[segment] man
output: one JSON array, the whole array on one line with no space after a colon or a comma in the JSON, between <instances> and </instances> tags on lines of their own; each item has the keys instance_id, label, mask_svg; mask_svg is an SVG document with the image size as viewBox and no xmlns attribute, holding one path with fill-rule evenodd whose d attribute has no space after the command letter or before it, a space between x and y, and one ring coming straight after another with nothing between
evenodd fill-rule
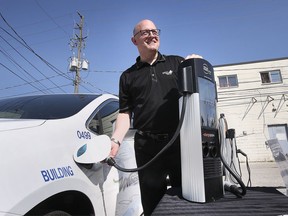
<instances>
[{"instance_id":1,"label":"man","mask_svg":"<svg viewBox=\"0 0 288 216\"><path fill-rule=\"evenodd\" d=\"M180 96L177 86L177 72L179 64L185 59L179 56L170 56L162 55L159 51L160 39L159 37L160 31L151 20L142 20L135 26L131 40L138 49L139 55L135 64L121 74L119 90L120 110L116 122L115 130L111 139L111 149L110 156L115 157L118 151L120 144L129 128L132 114L133 114L133 127L138 130L135 135L135 153L137 165L139 167L145 164L153 158L169 141L172 137L177 127L179 121L178 100ZM181 187L181 170L180 147L179 137L170 148L165 152L150 166L138 172L140 185L142 203L145 215L151 215L153 211L167 190L167 175L169 175L170 183L172 187ZM202 56L194 55L190 56L196 58Z\"/></svg>"}]
</instances>

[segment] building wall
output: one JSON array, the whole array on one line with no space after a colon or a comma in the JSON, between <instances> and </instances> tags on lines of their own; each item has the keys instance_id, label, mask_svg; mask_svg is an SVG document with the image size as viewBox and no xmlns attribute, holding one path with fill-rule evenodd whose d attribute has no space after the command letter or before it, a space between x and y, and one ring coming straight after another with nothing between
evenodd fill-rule
<instances>
[{"instance_id":1,"label":"building wall","mask_svg":"<svg viewBox=\"0 0 288 216\"><path fill-rule=\"evenodd\" d=\"M249 161L269 161L274 160L270 150L265 143L266 141L270 139L268 131L268 125L285 124L287 125L288 121L288 58L281 59L267 60L262 61L242 63L230 65L214 66L215 80L216 80L218 97L218 113L224 113L227 121L229 128L234 128L236 132L236 139L237 147L243 151L248 155ZM282 83L272 84L263 84L261 80L260 72L269 71L273 70L280 70L282 77ZM237 75L238 81L238 87L230 87L220 88L218 76ZM244 161L245 157L239 156L240 161Z\"/></svg>"}]
</instances>

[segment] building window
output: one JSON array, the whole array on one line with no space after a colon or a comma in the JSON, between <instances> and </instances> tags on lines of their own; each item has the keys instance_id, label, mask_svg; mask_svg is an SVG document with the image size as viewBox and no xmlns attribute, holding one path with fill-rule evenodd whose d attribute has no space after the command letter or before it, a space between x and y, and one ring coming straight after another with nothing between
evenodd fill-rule
<instances>
[{"instance_id":1,"label":"building window","mask_svg":"<svg viewBox=\"0 0 288 216\"><path fill-rule=\"evenodd\" d=\"M282 78L281 75L280 70L276 70L272 71L260 72L261 80L263 84L272 83L280 83L282 82Z\"/></svg>"},{"instance_id":2,"label":"building window","mask_svg":"<svg viewBox=\"0 0 288 216\"><path fill-rule=\"evenodd\" d=\"M237 75L228 75L226 76L220 76L218 77L219 81L220 88L233 87L238 87L238 82Z\"/></svg>"}]
</instances>

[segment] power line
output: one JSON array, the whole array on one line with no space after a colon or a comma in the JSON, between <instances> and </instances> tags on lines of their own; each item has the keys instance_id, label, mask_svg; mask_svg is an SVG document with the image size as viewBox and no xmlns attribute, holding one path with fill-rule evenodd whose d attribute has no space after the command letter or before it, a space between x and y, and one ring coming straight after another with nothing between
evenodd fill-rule
<instances>
[{"instance_id":1,"label":"power line","mask_svg":"<svg viewBox=\"0 0 288 216\"><path fill-rule=\"evenodd\" d=\"M45 78L43 79L41 79L30 82L27 82L20 84L12 86L4 87L5 88L0 88L0 91L9 89L16 88L27 85L39 82L44 81L47 79ZM48 77L49 79L54 78L60 75L56 75ZM43 89L45 90L49 89L47 88L48 89Z\"/></svg>"},{"instance_id":2,"label":"power line","mask_svg":"<svg viewBox=\"0 0 288 216\"><path fill-rule=\"evenodd\" d=\"M11 95L8 97L15 97L25 95L30 95L40 92L38 91L33 91L31 92L21 93L19 94ZM61 85L61 87L71 86L71 84L64 84L66 85ZM0 99L5 98L7 98L7 96L3 96L2 98L0 95ZM53 87L49 89L48 90L56 89L55 88L57 87Z\"/></svg>"},{"instance_id":3,"label":"power line","mask_svg":"<svg viewBox=\"0 0 288 216\"><path fill-rule=\"evenodd\" d=\"M53 84L57 87L63 92L65 92L64 90L51 80L37 68L26 58L17 50L6 40L0 35L0 36L2 39L3 40L16 52L26 61L35 69L43 76ZM20 66L18 63L17 65L24 70L28 75L34 79L36 79L28 73L23 67L20 67Z\"/></svg>"},{"instance_id":4,"label":"power line","mask_svg":"<svg viewBox=\"0 0 288 216\"><path fill-rule=\"evenodd\" d=\"M4 21L17 36L22 41L20 41L4 29L1 26L0 28L7 34L13 38L19 43L34 54L35 55L42 61L46 64L59 75L64 77L67 78L67 75L64 76L64 73L59 73L57 68L48 62L35 52L27 43L15 30L5 19L1 13L0 14L1 17ZM93 85L87 82L86 83L102 92L109 93L111 92L108 92L96 87ZM28 82L24 79L21 80L24 80L27 84L32 85L34 85L31 83L37 82L37 80L33 81L35 82ZM80 38L78 37L79 42L82 42L83 39L81 34ZM85 87L86 86L81 85L83 88L90 92L91 92L90 90ZM73 80L69 77L68 78L69 80ZM80 14L78 15L82 18L83 18ZM46 79L49 79L47 76ZM48 88L51 89L55 89L53 88ZM38 80L39 81L42 81L43 79L42 80ZM79 27L78 25L79 29L81 26ZM10 72L12 71L11 69ZM3 66L5 66L4 64ZM7 66L6 68L8 68ZM47 87L46 89L48 89ZM15 75L15 72L14 73Z\"/></svg>"},{"instance_id":5,"label":"power line","mask_svg":"<svg viewBox=\"0 0 288 216\"><path fill-rule=\"evenodd\" d=\"M125 71L123 70L119 71L115 70L107 70L103 71L99 70L93 70L95 71L91 71L89 72L100 73L122 73Z\"/></svg>"},{"instance_id":6,"label":"power line","mask_svg":"<svg viewBox=\"0 0 288 216\"><path fill-rule=\"evenodd\" d=\"M34 83L36 83L42 86L42 88L45 88L43 89L47 88L46 86L39 82L36 82L35 78L29 73L12 58L9 54L5 53L3 52L5 51L0 50L1 53L7 57L9 61L15 65L15 67L17 66L25 72L23 75L25 76L26 74L30 79L34 80ZM13 71L13 74L16 75L14 74L18 74L17 73ZM11 72L12 71L10 68L9 72ZM6 68L8 68L7 65ZM20 77L20 75L17 76Z\"/></svg>"},{"instance_id":7,"label":"power line","mask_svg":"<svg viewBox=\"0 0 288 216\"><path fill-rule=\"evenodd\" d=\"M59 27L69 38L69 34L56 22L54 18L49 15L47 11L43 8L37 0L35 0L35 1L38 6L50 19L51 21L52 19L52 21L56 26L57 24L58 29Z\"/></svg>"},{"instance_id":8,"label":"power line","mask_svg":"<svg viewBox=\"0 0 288 216\"><path fill-rule=\"evenodd\" d=\"M29 46L26 42L13 28L6 20L0 12L0 15L3 20L18 37L19 37L21 41L20 41L4 29L1 26L0 28L12 37L18 42L35 55L49 67L55 72L59 75L60 75L65 78L71 80L68 76L63 73L58 69L54 66L39 55Z\"/></svg>"},{"instance_id":9,"label":"power line","mask_svg":"<svg viewBox=\"0 0 288 216\"><path fill-rule=\"evenodd\" d=\"M28 82L28 81L21 77L9 68L5 66L5 65L0 62L0 65L9 71L16 76L30 85L34 88L42 92L43 94L44 92L44 91L35 86L31 83Z\"/></svg>"},{"instance_id":10,"label":"power line","mask_svg":"<svg viewBox=\"0 0 288 216\"><path fill-rule=\"evenodd\" d=\"M95 86L89 82L87 81L83 81L83 83L85 83L100 91L101 92L110 94L114 94L113 93L106 91Z\"/></svg>"}]
</instances>

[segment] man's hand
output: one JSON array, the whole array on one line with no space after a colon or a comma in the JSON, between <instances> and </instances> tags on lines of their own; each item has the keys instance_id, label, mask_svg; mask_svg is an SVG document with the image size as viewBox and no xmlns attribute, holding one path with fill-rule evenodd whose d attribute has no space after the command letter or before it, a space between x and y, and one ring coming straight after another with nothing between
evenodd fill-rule
<instances>
[{"instance_id":1,"label":"man's hand","mask_svg":"<svg viewBox=\"0 0 288 216\"><path fill-rule=\"evenodd\" d=\"M110 157L114 158L117 154L119 150L119 147L121 147L117 144L115 142L111 141L111 150L109 156Z\"/></svg>"},{"instance_id":2,"label":"man's hand","mask_svg":"<svg viewBox=\"0 0 288 216\"><path fill-rule=\"evenodd\" d=\"M192 55L188 55L185 59L195 58L199 58L203 59L203 57L199 55L195 54L190 54Z\"/></svg>"}]
</instances>

